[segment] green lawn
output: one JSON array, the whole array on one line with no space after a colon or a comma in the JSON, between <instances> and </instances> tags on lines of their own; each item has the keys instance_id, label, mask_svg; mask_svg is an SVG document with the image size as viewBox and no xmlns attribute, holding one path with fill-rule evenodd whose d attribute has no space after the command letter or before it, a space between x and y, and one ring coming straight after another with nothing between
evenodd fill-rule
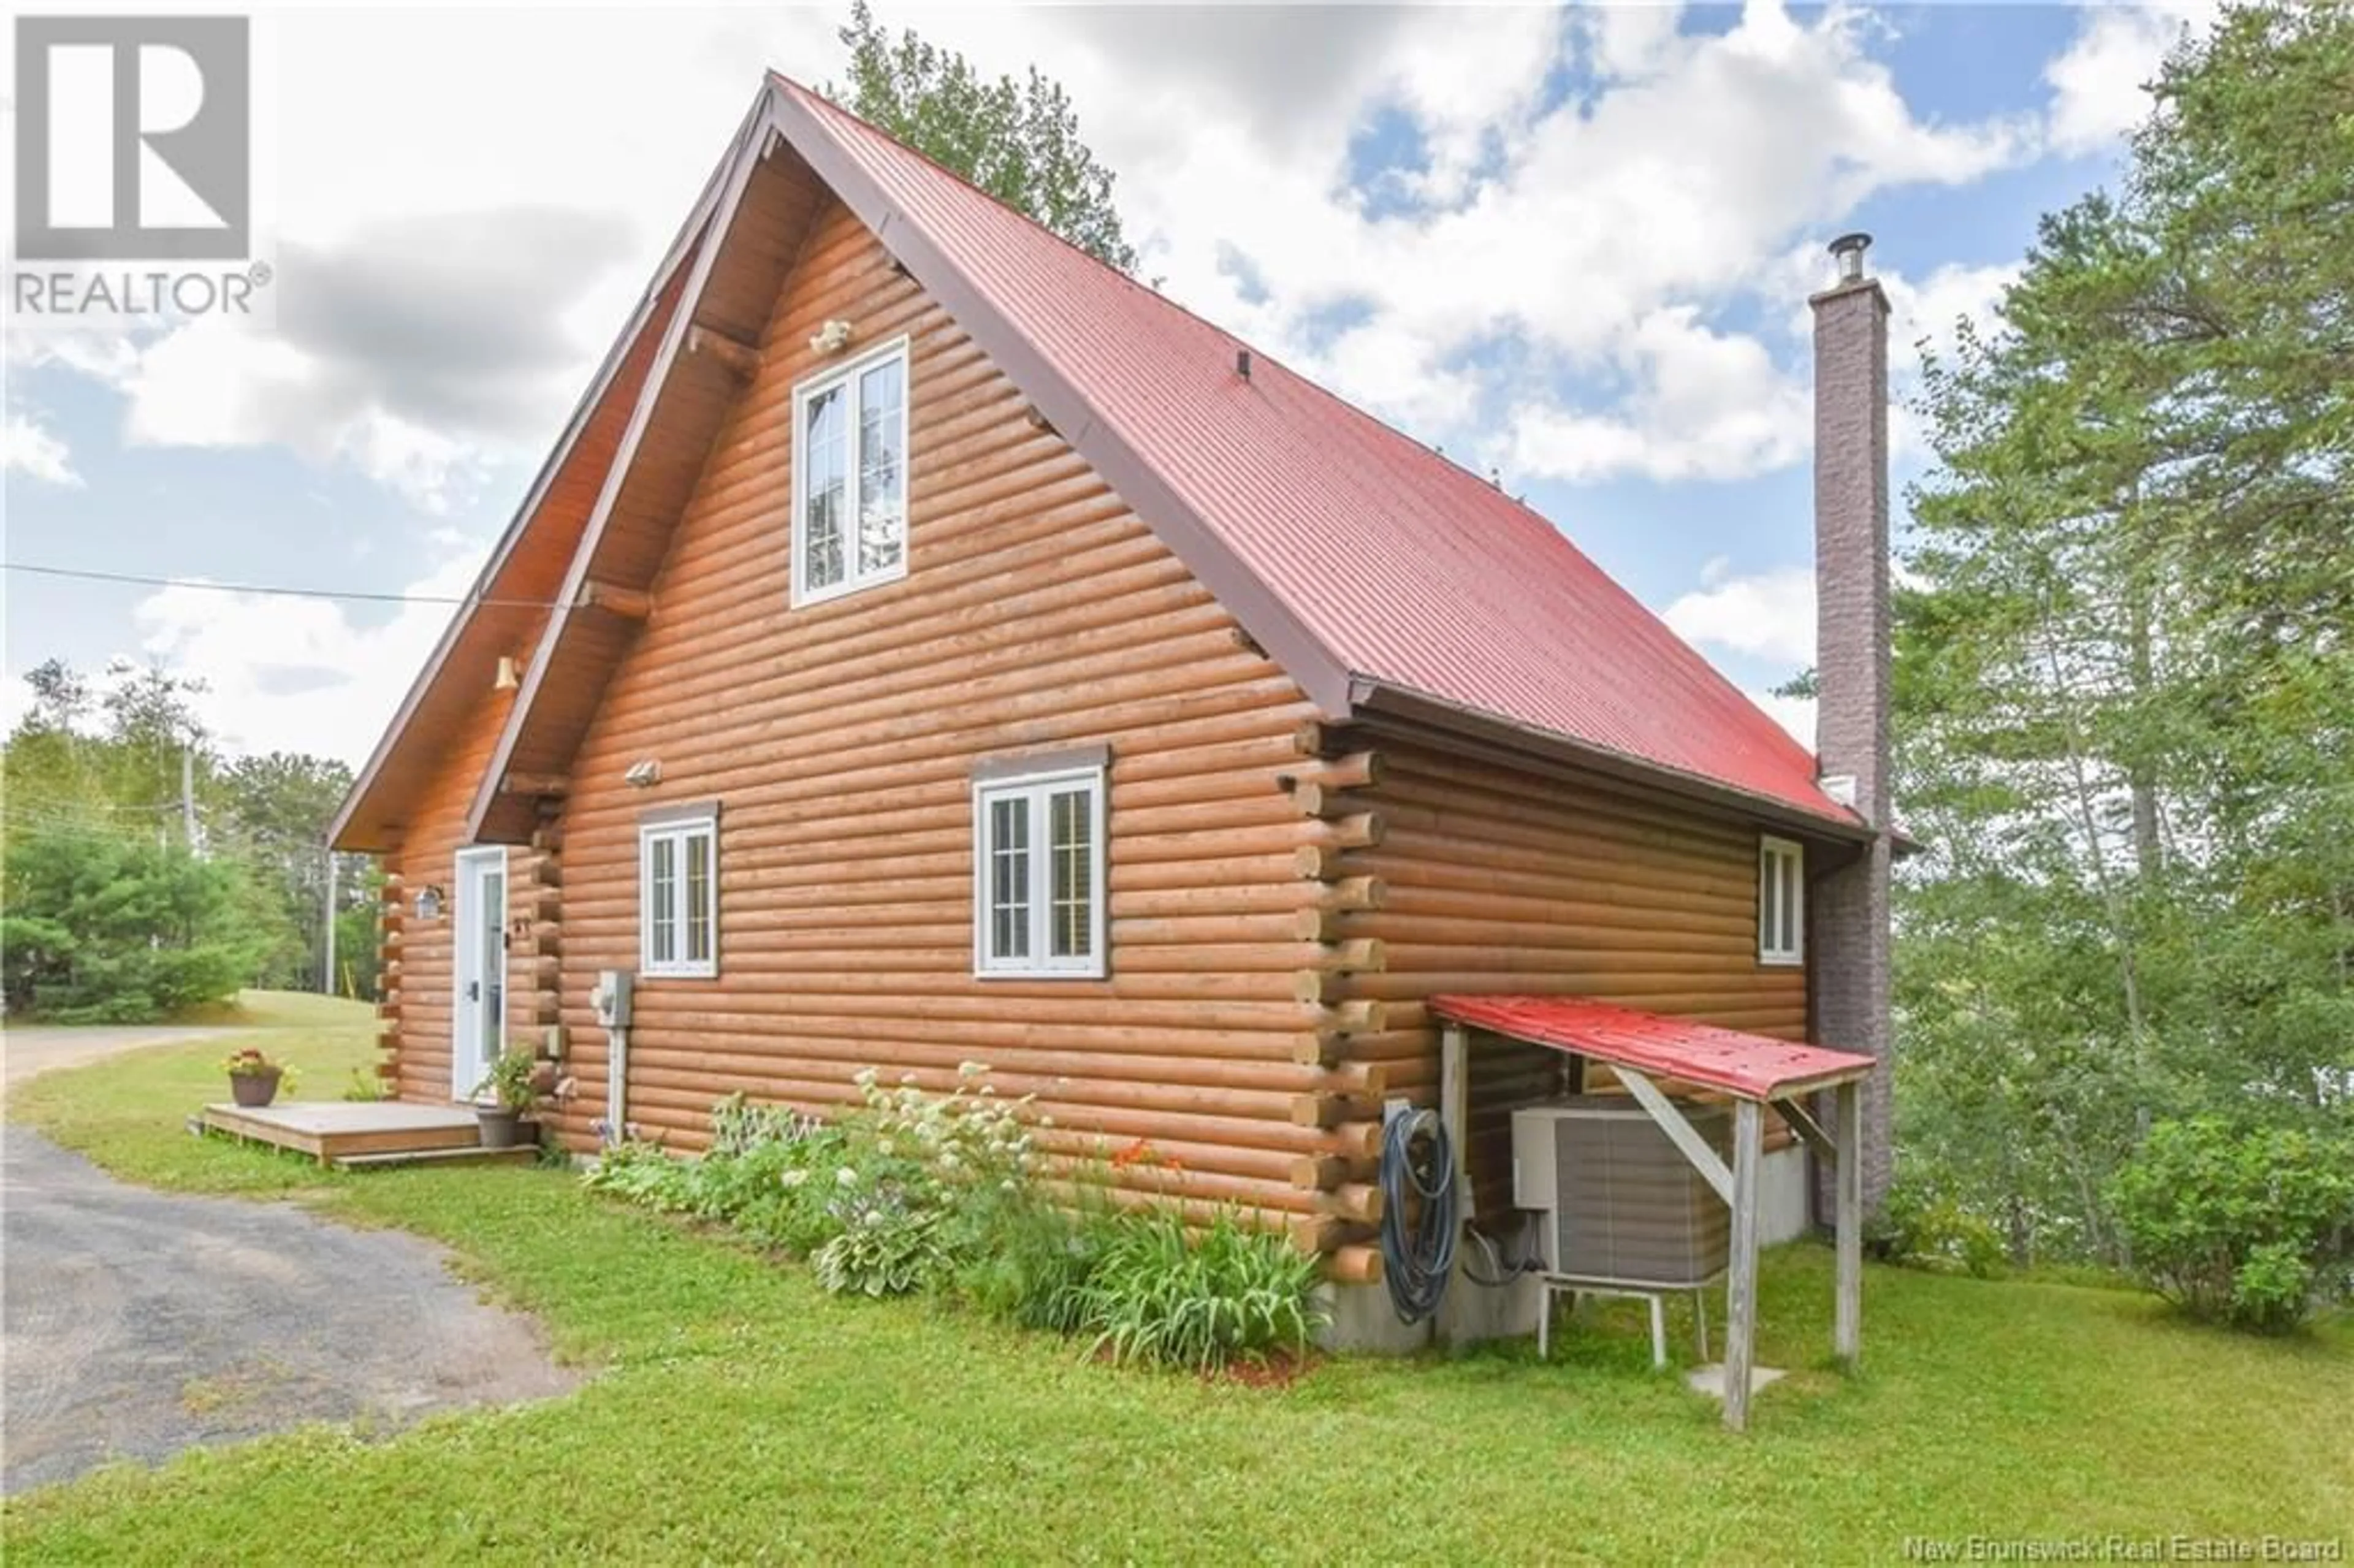
<instances>
[{"instance_id":1,"label":"green lawn","mask_svg":"<svg viewBox=\"0 0 2354 1568\"><path fill-rule=\"evenodd\" d=\"M323 1429L186 1457L153 1473L123 1467L9 1502L5 1516L7 1563L722 1562L950 1559L1897 1562L1908 1537L2341 1537L2354 1531L2354 1331L2343 1323L2290 1342L2252 1342L2184 1326L2121 1291L1867 1272L1866 1372L1851 1380L1822 1369L1829 1302L1828 1254L1800 1245L1770 1255L1764 1291L1763 1359L1802 1371L1761 1398L1746 1439L1722 1432L1715 1409L1648 1367L1648 1345L1631 1310L1568 1333L1549 1366L1517 1350L1401 1362L1344 1358L1278 1392L1096 1366L1058 1342L1002 1332L922 1304L834 1301L801 1270L591 1197L557 1171L504 1168L326 1175L300 1160L188 1138L180 1118L218 1087L220 1043L125 1056L19 1089L10 1111L133 1179L182 1190L292 1195L352 1223L397 1224L447 1241L487 1290L540 1314L560 1355L602 1369L579 1392L546 1404L439 1418L385 1441ZM329 1097L367 1054L364 1027L272 1037Z\"/></svg>"}]
</instances>

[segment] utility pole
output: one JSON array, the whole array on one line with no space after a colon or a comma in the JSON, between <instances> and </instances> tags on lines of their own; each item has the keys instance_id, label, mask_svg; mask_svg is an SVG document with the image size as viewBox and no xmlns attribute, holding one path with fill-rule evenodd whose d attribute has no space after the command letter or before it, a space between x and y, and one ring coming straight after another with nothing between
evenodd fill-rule
<instances>
[{"instance_id":1,"label":"utility pole","mask_svg":"<svg viewBox=\"0 0 2354 1568\"><path fill-rule=\"evenodd\" d=\"M321 990L323 995L333 996L337 994L335 983L335 961L337 914L337 862L334 851L331 847L326 850L325 909L323 942L324 950Z\"/></svg>"},{"instance_id":2,"label":"utility pole","mask_svg":"<svg viewBox=\"0 0 2354 1568\"><path fill-rule=\"evenodd\" d=\"M181 762L181 792L185 845L192 855L197 851L197 834L194 793L193 738L184 739Z\"/></svg>"}]
</instances>

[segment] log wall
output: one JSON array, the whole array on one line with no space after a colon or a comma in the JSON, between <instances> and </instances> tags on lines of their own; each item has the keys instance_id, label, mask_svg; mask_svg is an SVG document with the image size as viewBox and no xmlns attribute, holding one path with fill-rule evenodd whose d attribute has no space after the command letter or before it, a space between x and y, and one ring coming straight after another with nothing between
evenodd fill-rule
<instances>
[{"instance_id":1,"label":"log wall","mask_svg":"<svg viewBox=\"0 0 2354 1568\"><path fill-rule=\"evenodd\" d=\"M1347 993L1381 1008L1382 1029L1349 1041L1349 1059L1381 1069L1391 1090L1435 1107L1439 1087L1438 1030L1423 999L1450 991L1579 995L1787 1039L1804 1039L1808 1015L1805 969L1758 964L1755 927L1757 827L1594 779L1548 779L1451 757L1429 746L1383 738L1341 742L1372 748L1380 760L1377 780L1351 794L1349 809L1372 814L1383 826L1379 842L1344 853L1334 871L1379 880L1384 893L1379 908L1345 916L1335 934L1382 944L1383 969L1353 977ZM1564 1089L1562 1054L1474 1034L1470 1079L1470 1158L1479 1213L1494 1215L1510 1207L1509 1112ZM1599 1093L1617 1086L1598 1070L1588 1082Z\"/></svg>"},{"instance_id":2,"label":"log wall","mask_svg":"<svg viewBox=\"0 0 2354 1568\"><path fill-rule=\"evenodd\" d=\"M1308 1044L1339 1024L1299 980L1324 950L1299 925L1320 889L1296 874L1295 854L1322 835L1283 786L1325 770L1299 754L1305 700L1190 575L843 207L822 210L653 581L652 613L606 685L564 796L561 1003L576 1097L556 1124L577 1149L605 1106L606 1047L586 1004L597 969L636 967L638 820L647 809L693 800L720 803L718 978L639 980L628 1088L631 1120L680 1150L700 1147L713 1100L733 1091L820 1110L846 1101L862 1065L946 1088L965 1059L988 1062L1002 1094L1035 1094L1063 1150L1110 1150L1144 1136L1182 1166L1185 1192L1305 1213L1316 1200L1289 1182L1291 1160L1340 1148L1341 1134L1294 1119L1297 1102L1333 1080ZM1096 743L1109 745L1108 980L978 980L972 972L971 764L981 758ZM834 317L854 323L857 348L910 336L910 570L906 579L796 610L789 606L791 388L826 366L808 340ZM621 775L642 758L660 762L659 785L632 789Z\"/></svg>"}]
</instances>

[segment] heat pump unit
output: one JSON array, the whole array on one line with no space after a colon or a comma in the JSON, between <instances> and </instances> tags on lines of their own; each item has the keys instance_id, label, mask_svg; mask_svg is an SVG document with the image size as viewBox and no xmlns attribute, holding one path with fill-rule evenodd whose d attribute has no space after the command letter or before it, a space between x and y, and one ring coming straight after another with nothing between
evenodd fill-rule
<instances>
[{"instance_id":1,"label":"heat pump unit","mask_svg":"<svg viewBox=\"0 0 2354 1568\"><path fill-rule=\"evenodd\" d=\"M1728 1255L1729 1210L1709 1183L1640 1106L1623 1097L1583 1096L1513 1111L1514 1204L1537 1213L1545 1267L1553 1275L1601 1283L1676 1288L1699 1287L1723 1272ZM1723 1157L1730 1146L1730 1118L1723 1107L1685 1103L1679 1106L1702 1137Z\"/></svg>"}]
</instances>

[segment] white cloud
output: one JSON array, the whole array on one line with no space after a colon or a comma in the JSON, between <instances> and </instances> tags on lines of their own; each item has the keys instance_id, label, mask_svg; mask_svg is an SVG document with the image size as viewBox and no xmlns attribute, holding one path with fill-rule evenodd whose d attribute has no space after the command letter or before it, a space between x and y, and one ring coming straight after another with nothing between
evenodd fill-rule
<instances>
[{"instance_id":1,"label":"white cloud","mask_svg":"<svg viewBox=\"0 0 2354 1568\"><path fill-rule=\"evenodd\" d=\"M1725 559L1718 556L1703 569L1702 588L1677 598L1662 614L1667 624L1688 641L1801 666L1811 664L1815 657L1816 620L1814 576L1810 567L1777 567L1749 575L1735 575Z\"/></svg>"},{"instance_id":2,"label":"white cloud","mask_svg":"<svg viewBox=\"0 0 2354 1568\"><path fill-rule=\"evenodd\" d=\"M175 586L148 596L133 609L141 654L204 678L209 688L195 700L200 718L227 748L241 754L282 749L336 757L356 768L368 755L455 609L448 603L404 603L387 620L363 625L335 601ZM470 545L404 590L412 595L448 599L468 592L481 567L483 550Z\"/></svg>"},{"instance_id":3,"label":"white cloud","mask_svg":"<svg viewBox=\"0 0 2354 1568\"><path fill-rule=\"evenodd\" d=\"M1630 473L1666 482L1735 479L1782 466L1805 454L1811 436L1811 404L1804 387L1780 372L1764 344L1753 336L1719 334L1699 321L1693 306L1658 309L1638 322L1614 352L1615 366L1632 388L1617 411L1601 414L1566 411L1540 403L1522 411L1506 449L1512 471L1584 483Z\"/></svg>"},{"instance_id":4,"label":"white cloud","mask_svg":"<svg viewBox=\"0 0 2354 1568\"><path fill-rule=\"evenodd\" d=\"M2157 4L2088 6L2071 47L2047 65L2043 77L2053 91L2048 116L2048 135L2053 149L2065 154L2096 152L2137 127L2149 113L2153 101L2146 87L2155 79L2167 52L2180 39L2186 27L2202 31L2219 9L2214 0L2162 0Z\"/></svg>"},{"instance_id":5,"label":"white cloud","mask_svg":"<svg viewBox=\"0 0 2354 1568\"><path fill-rule=\"evenodd\" d=\"M1774 346L1730 334L1715 319L1794 238L1840 221L1864 196L1896 185L1964 185L2032 152L2031 128L2002 120L1955 124L1915 115L1872 50L1874 25L1840 6L1797 20L1780 4L1756 0L1728 30L1684 35L1673 6L1561 13L1541 9L914 8L890 15L996 73L1037 66L1069 84L1084 133L1122 178L1118 192L1145 264L1173 295L1430 439L1465 447L1497 423L1483 391L1531 410L1530 449L1547 472L1729 476L1794 461L1790 387L1767 381ZM287 329L270 351L194 328L133 353L110 374L131 397L132 440L217 447L286 444L321 461L346 461L423 504L442 504L485 460L526 457L554 427L725 140L764 62L820 82L841 68L833 18L813 11L588 10L567 21L564 69L544 69L545 14L529 11L378 13L336 8L274 17L275 233ZM1347 179L1346 149L1381 110L1405 117L1425 162L1403 180L1414 208L1373 217ZM1463 361L1500 341L1532 350L1509 390ZM1614 368L1628 378L1622 406L1599 412L1560 394ZM1317 315L1344 299L1363 303L1364 323L1313 354ZM1691 366L1704 359L1739 375L1751 406L1695 385ZM1578 61L1593 74L1565 102L1539 111L1547 82ZM335 327L376 322L377 331L296 331L307 289ZM1239 249L1266 293L1246 301L1228 262ZM578 226L599 217L620 228L588 244ZM416 82L433 82L433 111L418 112Z\"/></svg>"},{"instance_id":6,"label":"white cloud","mask_svg":"<svg viewBox=\"0 0 2354 1568\"><path fill-rule=\"evenodd\" d=\"M67 487L80 487L83 482L72 465L68 445L29 411L12 408L0 417L0 473L19 474L42 482Z\"/></svg>"},{"instance_id":7,"label":"white cloud","mask_svg":"<svg viewBox=\"0 0 2354 1568\"><path fill-rule=\"evenodd\" d=\"M2029 121L1934 122L1914 114L1871 48L1872 27L1838 7L1797 22L1777 4L1754 4L1723 34L1682 35L1674 10L1554 13L1527 8L1378 13L1387 32L1289 95L1279 142L1247 115L1219 111L1249 71L1213 47L1121 55L1116 32L1058 26L1056 12L912 12L907 19L996 70L1035 61L1070 84L1086 134L1122 176L1119 193L1150 276L1173 296L1451 450L1501 422L1479 393L1522 410L1553 472L1734 475L1797 459L1806 440L1788 436L1796 382L1768 384L1753 367L1798 358L1796 345L1732 334L1719 319L1802 234L1818 265L1787 298L1822 282L1819 239L1872 192L1908 184L1964 185L2033 154L2037 128ZM1429 167L1405 186L1428 205L1373 216L1348 181L1344 150L1383 108L1404 114L1417 131ZM1734 360L1764 403L1745 415L1674 375L1693 355ZM1356 343L1311 353L1320 315L1344 302L1363 313ZM1542 114L1539 92L1565 58L1603 73ZM1458 390L1467 358L1500 344L1521 351L1511 375L1488 366ZM1627 378L1618 406L1596 411L1583 393L1612 373ZM1245 255L1257 289L1246 299L1231 263ZM1717 456L1706 442L1731 434L1738 455Z\"/></svg>"},{"instance_id":8,"label":"white cloud","mask_svg":"<svg viewBox=\"0 0 2354 1568\"><path fill-rule=\"evenodd\" d=\"M124 440L128 444L214 448L287 446L314 462L345 461L429 513L445 510L453 487L471 476L481 462L481 448L461 429L426 428L391 410L336 373L327 360L305 353L288 339L215 321L190 325L151 343L115 376L126 400Z\"/></svg>"}]
</instances>

